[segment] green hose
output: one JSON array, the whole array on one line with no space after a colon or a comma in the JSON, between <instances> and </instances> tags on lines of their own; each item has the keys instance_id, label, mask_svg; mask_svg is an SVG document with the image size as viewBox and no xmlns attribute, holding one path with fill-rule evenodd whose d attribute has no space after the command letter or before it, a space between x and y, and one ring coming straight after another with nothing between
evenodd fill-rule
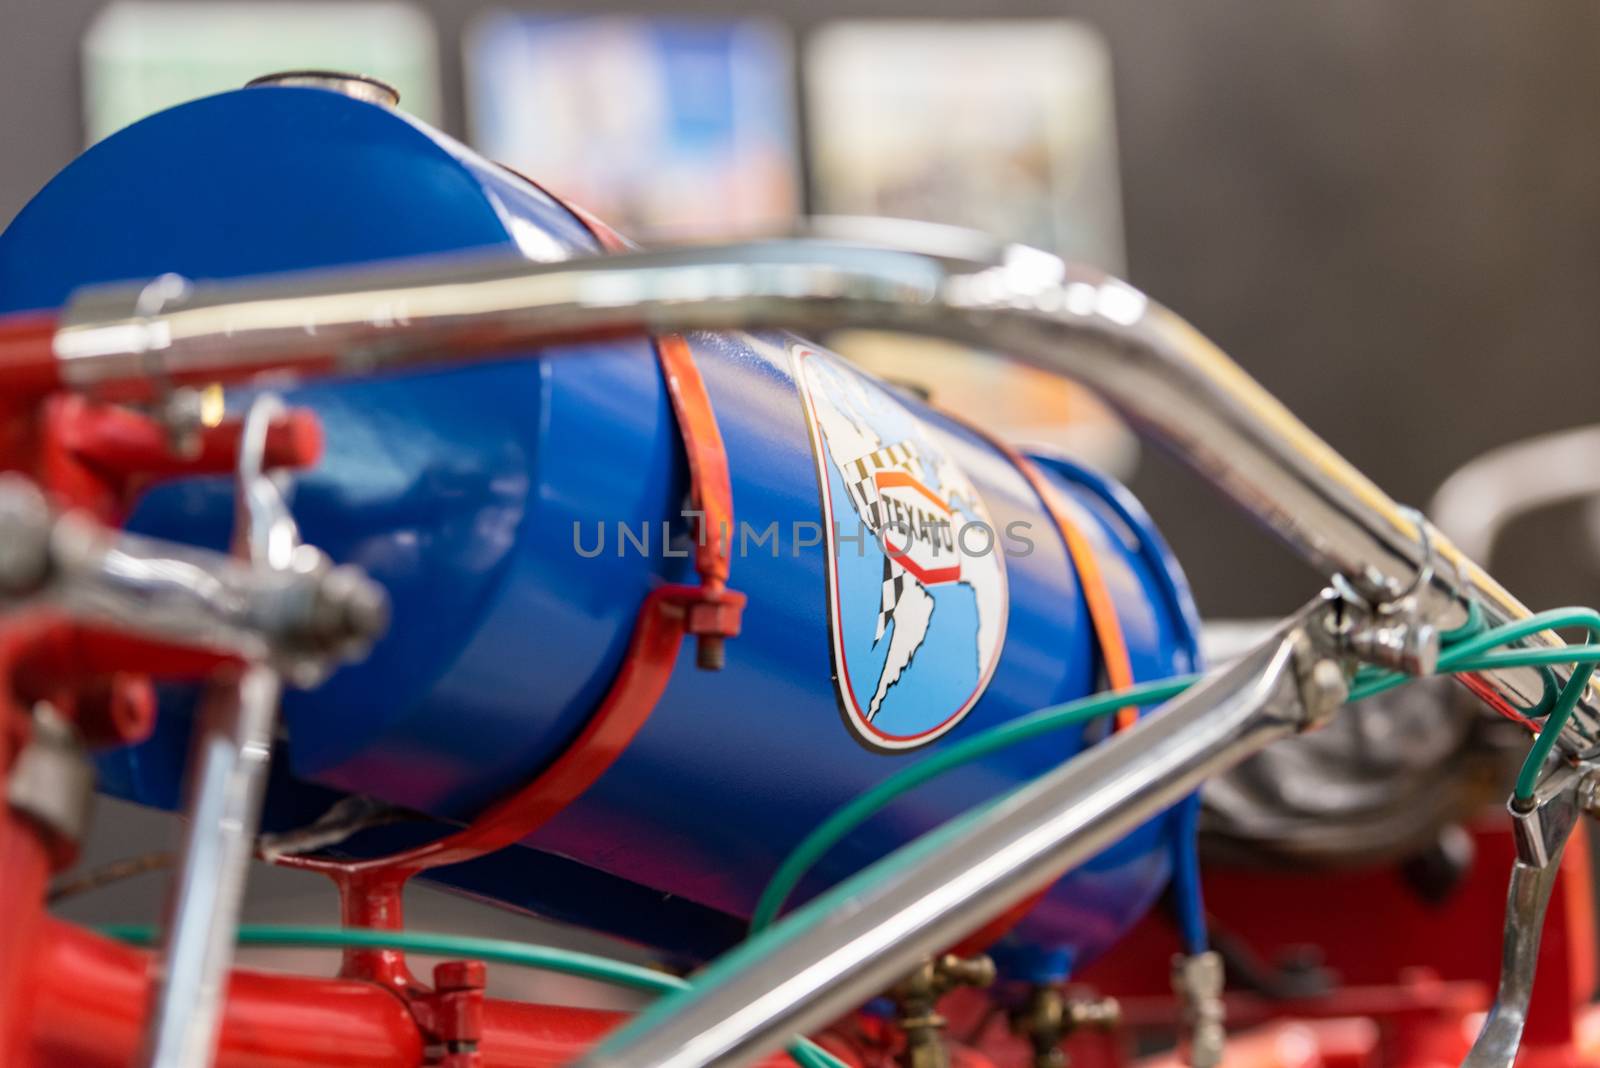
<instances>
[{"instance_id":1,"label":"green hose","mask_svg":"<svg viewBox=\"0 0 1600 1068\"><path fill-rule=\"evenodd\" d=\"M804 875L847 836L902 795L945 772L1040 735L1099 717L1131 704L1152 704L1174 697L1199 677L1191 675L1142 684L1119 692L1103 693L1029 714L943 748L882 781L835 811L789 853L766 885L753 912L750 928L753 934L770 927ZM1484 629L1482 608L1474 601L1469 604L1467 621L1442 635L1443 646L1437 671L1444 674L1533 666L1546 668L1547 695L1537 708L1522 710L1531 717L1547 716L1519 778L1519 791L1526 776L1536 783L1538 772L1595 668L1579 668L1563 689L1548 685L1548 665L1600 660L1600 646L1588 649L1565 648L1493 652L1503 645L1551 629L1581 627L1600 637L1600 613L1588 608L1557 608L1491 629ZM1348 701L1353 703L1407 683L1412 676L1365 666L1356 673Z\"/></svg>"},{"instance_id":2,"label":"green hose","mask_svg":"<svg viewBox=\"0 0 1600 1068\"><path fill-rule=\"evenodd\" d=\"M843 838L899 796L949 770L1046 733L1109 714L1127 706L1157 703L1177 695L1199 677L1191 675L1142 684L1122 691L1101 693L1062 705L1039 710L937 750L924 759L883 780L832 813L788 855L765 887L755 908L751 924L752 933L770 926L804 874Z\"/></svg>"},{"instance_id":3,"label":"green hose","mask_svg":"<svg viewBox=\"0 0 1600 1068\"><path fill-rule=\"evenodd\" d=\"M905 793L947 771L1054 730L1080 724L1128 706L1160 703L1186 690L1199 677L1191 675L1144 683L1121 691L1102 693L1026 715L945 747L885 779L832 814L787 856L761 895L751 923L753 933L770 926L801 878L817 861L857 827ZM1583 607L1552 610L1491 629L1483 629L1481 609L1473 603L1466 624L1446 633L1438 674L1487 671L1518 667L1543 667L1561 664L1578 664L1565 685L1530 715L1550 709L1518 776L1516 797L1531 797L1544 763L1600 662L1600 645L1592 641L1586 648L1504 649L1500 647L1547 630L1580 627L1600 639L1600 613ZM549 970L662 994L689 988L685 980L644 967L584 953L509 941L413 931L386 931L357 928L242 925L237 940L245 945L356 948L393 948L428 954L466 957ZM1353 680L1349 701L1353 702L1410 682L1410 676L1363 667ZM798 1038L789 1051L801 1068L843 1068L842 1062L806 1039ZM101 929L108 936L139 944L152 944L157 930L150 925L112 925Z\"/></svg>"},{"instance_id":4,"label":"green hose","mask_svg":"<svg viewBox=\"0 0 1600 1068\"><path fill-rule=\"evenodd\" d=\"M431 955L469 958L541 969L596 980L654 993L670 993L689 988L690 984L684 979L643 966L581 952L505 940L416 931L398 931L340 927L308 926L240 925L236 938L240 945L327 948L390 948ZM791 1056L804 1068L846 1068L844 1063L802 1037L790 1047ZM152 945L159 931L152 925L120 924L98 928L107 937L138 945Z\"/></svg>"},{"instance_id":5,"label":"green hose","mask_svg":"<svg viewBox=\"0 0 1600 1068\"><path fill-rule=\"evenodd\" d=\"M1525 801L1533 797L1542 771L1551 751L1588 684L1596 668L1595 662L1585 662L1575 667L1551 711L1541 727L1517 777L1514 790L1514 798Z\"/></svg>"}]
</instances>

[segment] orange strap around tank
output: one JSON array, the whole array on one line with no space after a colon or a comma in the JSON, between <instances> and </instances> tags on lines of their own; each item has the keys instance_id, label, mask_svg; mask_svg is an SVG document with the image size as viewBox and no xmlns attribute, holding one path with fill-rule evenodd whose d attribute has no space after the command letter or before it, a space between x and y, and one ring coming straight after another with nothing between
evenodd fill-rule
<instances>
[{"instance_id":1,"label":"orange strap around tank","mask_svg":"<svg viewBox=\"0 0 1600 1068\"><path fill-rule=\"evenodd\" d=\"M1046 479L1036 464L1021 454L1002 446L1019 470L1038 493L1059 530L1077 572L1101 652L1108 688L1114 691L1130 688L1135 683L1124 633L1094 547L1080 529L1070 519L1056 487ZM1116 728L1121 731L1137 720L1138 709L1129 705L1116 713Z\"/></svg>"},{"instance_id":2,"label":"orange strap around tank","mask_svg":"<svg viewBox=\"0 0 1600 1068\"><path fill-rule=\"evenodd\" d=\"M1130 688L1135 682L1123 629L1093 545L1073 521L1059 491L1034 462L1003 440L962 420L963 424L1004 455L1028 482L1055 524L1078 576L1100 651L1108 689L1115 691ZM1116 729L1125 729L1137 719L1138 709L1131 706L1117 711Z\"/></svg>"},{"instance_id":3,"label":"orange strap around tank","mask_svg":"<svg viewBox=\"0 0 1600 1068\"><path fill-rule=\"evenodd\" d=\"M1038 465L1003 440L962 420L961 422L1007 458L1031 486L1059 531L1079 579L1099 647L1108 688L1116 690L1130 688L1134 682L1130 658L1122 627L1092 543L1074 523L1054 484L1043 474ZM1027 915L1049 891L1049 885L977 929L950 950L965 957L987 950ZM1117 711L1116 730L1122 730L1137 721L1138 709L1132 705Z\"/></svg>"}]
</instances>

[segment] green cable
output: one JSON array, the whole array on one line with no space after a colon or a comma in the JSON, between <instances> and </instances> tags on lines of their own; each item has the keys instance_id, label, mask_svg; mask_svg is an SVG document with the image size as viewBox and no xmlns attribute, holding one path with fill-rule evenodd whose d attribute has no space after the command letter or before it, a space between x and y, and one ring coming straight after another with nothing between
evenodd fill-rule
<instances>
[{"instance_id":1,"label":"green cable","mask_svg":"<svg viewBox=\"0 0 1600 1068\"><path fill-rule=\"evenodd\" d=\"M947 747L885 779L830 816L787 857L762 894L751 923L752 933L769 927L803 874L846 835L902 794L955 767L1055 730L1094 719L1126 706L1160 703L1187 689L1199 676L1190 675L1145 683L1121 691L1102 693L1020 717ZM651 969L585 953L510 941L414 931L384 931L358 928L245 925L238 928L238 942L246 945L401 949L425 954L459 956L550 970L662 994L689 988L685 980ZM1447 647L1439 659L1439 674L1570 663L1579 665L1557 696L1517 779L1516 797L1530 797L1544 763L1600 661L1600 647L1500 650L1506 644L1552 628L1581 627L1600 638L1600 613L1584 608L1556 609L1485 631L1480 608L1473 602L1466 624L1445 633ZM1409 676L1363 668L1356 675L1349 699L1353 702L1410 681ZM842 1062L804 1037L797 1039L790 1053L803 1068L843 1068ZM101 929L108 936L139 944L153 944L157 931L150 925L111 925Z\"/></svg>"},{"instance_id":2,"label":"green cable","mask_svg":"<svg viewBox=\"0 0 1600 1068\"><path fill-rule=\"evenodd\" d=\"M1479 672L1518 667L1600 663L1600 645L1586 645L1581 646L1517 649L1486 653L1473 658L1456 670Z\"/></svg>"},{"instance_id":3,"label":"green cable","mask_svg":"<svg viewBox=\"0 0 1600 1068\"><path fill-rule=\"evenodd\" d=\"M1533 798L1545 762L1587 686L1596 668L1596 663L1586 662L1576 666L1540 729L1519 771L1514 788L1514 798L1523 801Z\"/></svg>"},{"instance_id":4,"label":"green cable","mask_svg":"<svg viewBox=\"0 0 1600 1068\"><path fill-rule=\"evenodd\" d=\"M1483 632L1485 628L1485 617L1479 600L1473 599L1468 602L1466 620L1459 626L1440 633L1441 645L1446 648L1463 640L1474 637Z\"/></svg>"},{"instance_id":5,"label":"green cable","mask_svg":"<svg viewBox=\"0 0 1600 1068\"><path fill-rule=\"evenodd\" d=\"M900 796L948 770L1048 732L1105 715L1130 704L1148 704L1166 700L1185 689L1198 676L1188 676L1148 683L1119 692L1098 694L1059 706L1040 710L944 748L885 779L834 812L791 851L762 890L749 925L752 934L770 927L806 872L843 839ZM1586 654L1600 659L1600 647L1590 650L1567 648L1492 652L1505 644L1551 629L1581 627L1600 637L1600 612L1578 607L1550 610L1498 627L1486 629L1481 605L1470 601L1465 623L1442 634L1438 674L1581 662ZM1556 721L1554 730L1542 731L1534 743L1548 753L1586 684L1593 667L1571 691L1571 702L1559 721L1553 720L1569 690L1551 687L1538 708L1522 710L1531 717L1546 714L1545 727ZM1365 666L1357 672L1347 701L1353 703L1412 681L1412 676Z\"/></svg>"},{"instance_id":6,"label":"green cable","mask_svg":"<svg viewBox=\"0 0 1600 1068\"><path fill-rule=\"evenodd\" d=\"M1600 638L1600 612L1584 607L1568 607L1544 611L1516 621L1486 630L1452 643L1441 653L1436 674L1451 674L1527 666L1547 667L1554 664L1582 663L1589 653L1571 647L1493 652L1501 646L1549 630L1579 627ZM1356 675L1349 700L1353 702L1410 682L1410 676L1363 667ZM1520 710L1531 718L1546 716L1559 698L1558 687L1548 684L1554 678L1546 671L1548 696L1538 707ZM1457 628L1453 635L1465 628Z\"/></svg>"},{"instance_id":7,"label":"green cable","mask_svg":"<svg viewBox=\"0 0 1600 1068\"><path fill-rule=\"evenodd\" d=\"M1190 675L1141 684L1121 691L1101 693L1058 706L1038 710L942 748L874 785L834 812L786 857L763 891L753 912L751 931L756 932L770 926L804 874L844 837L902 794L951 769L1038 736L1111 713L1123 707L1155 703L1169 699L1186 689L1198 676Z\"/></svg>"},{"instance_id":8,"label":"green cable","mask_svg":"<svg viewBox=\"0 0 1600 1068\"><path fill-rule=\"evenodd\" d=\"M596 980L654 993L671 993L690 988L691 984L682 978L638 965L581 952L513 941L408 930L398 931L361 928L313 926L240 925L236 936L240 945L327 948L390 948L431 955L462 957L541 969ZM791 1055L804 1068L846 1068L845 1064L805 1038L798 1038L790 1048ZM103 935L135 945L154 945L159 931L154 925L118 924L99 927Z\"/></svg>"}]
</instances>

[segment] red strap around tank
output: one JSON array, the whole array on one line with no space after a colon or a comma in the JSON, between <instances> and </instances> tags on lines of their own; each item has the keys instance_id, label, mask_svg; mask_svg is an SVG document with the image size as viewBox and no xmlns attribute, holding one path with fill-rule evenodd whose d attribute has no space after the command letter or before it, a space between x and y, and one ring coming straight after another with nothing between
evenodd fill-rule
<instances>
[{"instance_id":1,"label":"red strap around tank","mask_svg":"<svg viewBox=\"0 0 1600 1068\"><path fill-rule=\"evenodd\" d=\"M472 860L527 838L589 789L618 758L648 720L670 680L686 635L698 637L701 667L721 667L722 640L738 635L745 596L726 587L730 566L728 544L733 517L732 492L725 448L705 385L686 342L675 334L656 339L655 347L688 462L693 506L700 515L695 563L700 585L661 585L646 595L616 678L576 739L533 780L478 815L467 827L412 849L383 857L350 861L308 856L275 858L284 866L327 873L340 885L346 924L387 928L401 925L400 888L409 877L426 870ZM416 989L401 954L384 950L347 952L344 973L374 979L402 990ZM580 212L580 216L607 250L625 247L613 232Z\"/></svg>"}]
</instances>

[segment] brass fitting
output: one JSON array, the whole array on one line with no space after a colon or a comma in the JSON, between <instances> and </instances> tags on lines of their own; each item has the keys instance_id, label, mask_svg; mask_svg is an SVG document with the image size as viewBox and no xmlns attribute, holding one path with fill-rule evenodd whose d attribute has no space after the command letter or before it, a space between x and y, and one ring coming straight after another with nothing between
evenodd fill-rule
<instances>
[{"instance_id":1,"label":"brass fitting","mask_svg":"<svg viewBox=\"0 0 1600 1068\"><path fill-rule=\"evenodd\" d=\"M1011 1025L1014 1033L1028 1040L1033 1050L1033 1068L1065 1068L1069 1059L1059 1045L1079 1028L1090 1027L1109 1030L1120 1023L1120 1006L1114 998L1068 997L1059 985L1040 984L1032 988L1025 1006L1012 1014Z\"/></svg>"},{"instance_id":2,"label":"brass fitting","mask_svg":"<svg viewBox=\"0 0 1600 1068\"><path fill-rule=\"evenodd\" d=\"M906 1038L906 1046L900 1060L904 1068L949 1068L949 1058L942 1034L947 1021L937 1012L936 1003L945 993L962 986L982 988L991 985L996 977L996 969L991 959L983 954L969 959L947 954L928 959L890 991L899 1011L898 1023Z\"/></svg>"}]
</instances>

